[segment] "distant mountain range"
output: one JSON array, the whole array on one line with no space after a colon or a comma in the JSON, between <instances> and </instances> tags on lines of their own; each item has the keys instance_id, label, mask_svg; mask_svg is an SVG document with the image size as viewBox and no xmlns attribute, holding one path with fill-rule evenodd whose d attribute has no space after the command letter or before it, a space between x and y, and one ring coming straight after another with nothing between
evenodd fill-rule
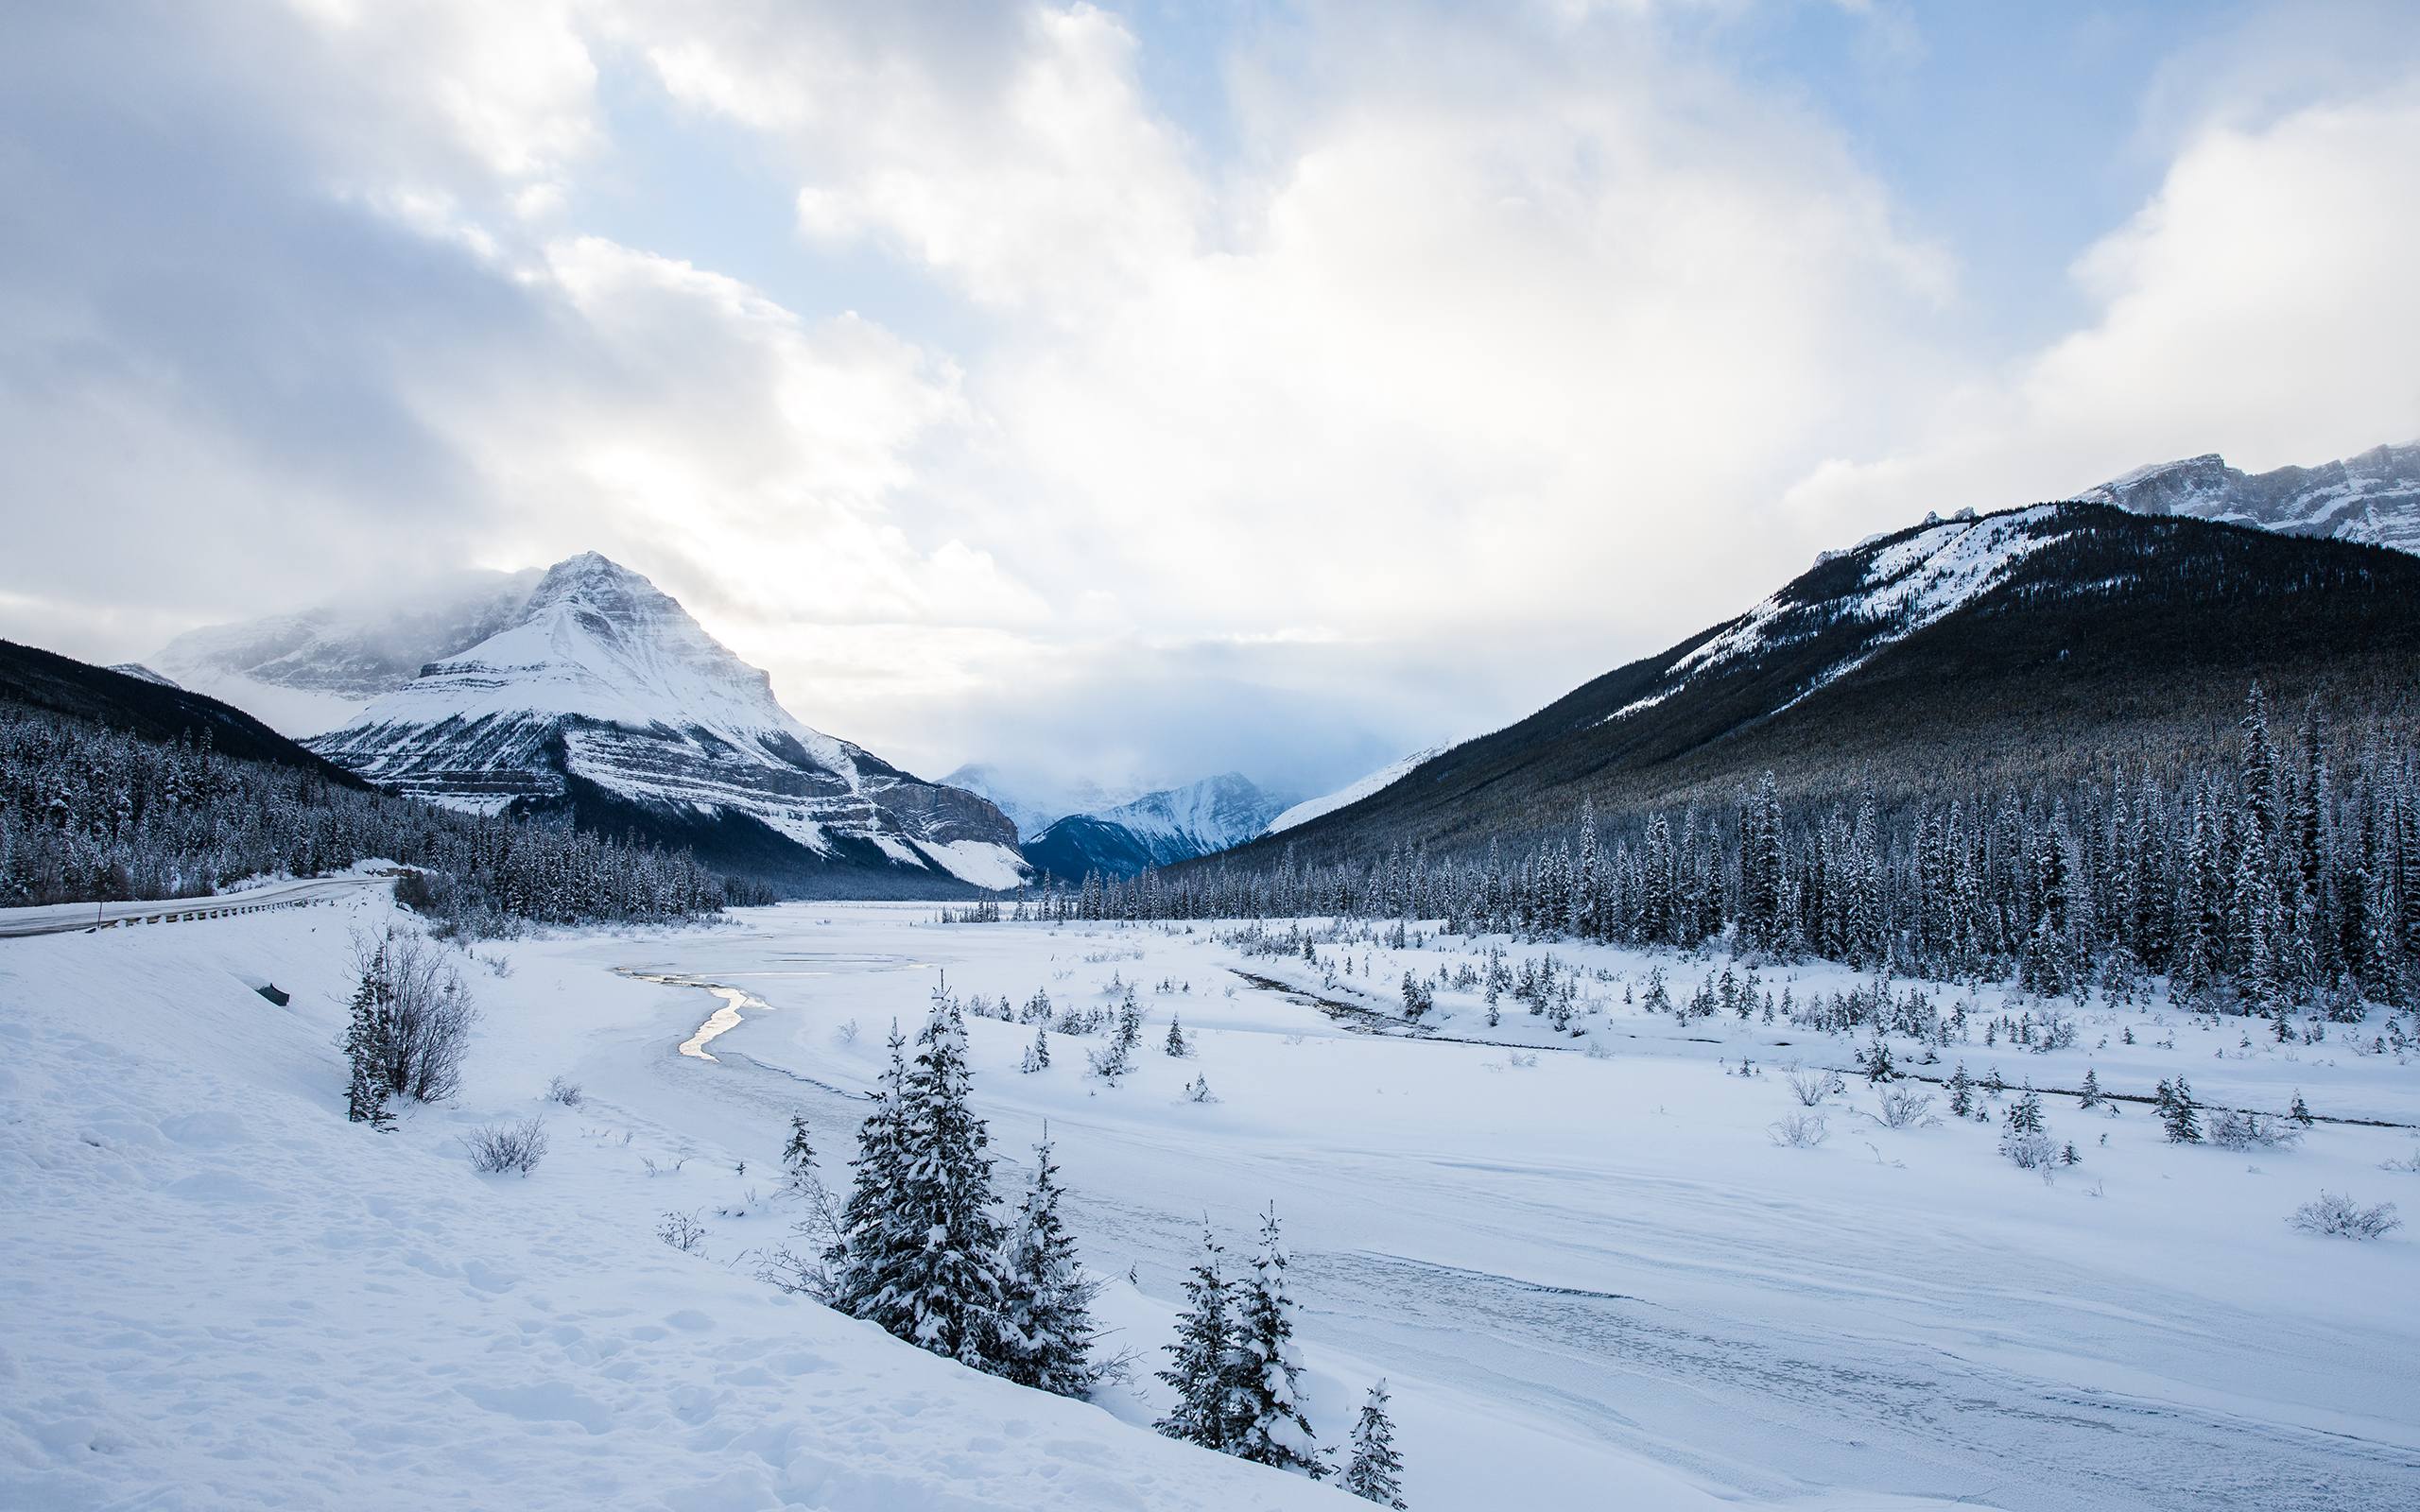
<instances>
[{"instance_id":1,"label":"distant mountain range","mask_svg":"<svg viewBox=\"0 0 2420 1512\"><path fill-rule=\"evenodd\" d=\"M390 789L458 809L533 813L692 850L708 865L796 893L912 895L1013 886L1026 877L1013 825L985 799L917 778L795 719L774 699L769 677L715 642L680 605L642 576L591 552L539 572L468 577L391 616L322 610L193 632L152 660L171 676L295 724L321 724L304 743L336 764ZM406 669L412 656L446 648Z\"/></svg>"},{"instance_id":2,"label":"distant mountain range","mask_svg":"<svg viewBox=\"0 0 2420 1512\"><path fill-rule=\"evenodd\" d=\"M2353 457L2307 468L2291 466L2248 475L2214 454L2142 468L2077 496L2079 501L2112 505L2140 514L2187 516L2208 521L2250 525L2288 534L2321 536L2420 553L2420 444L2377 447Z\"/></svg>"},{"instance_id":3,"label":"distant mountain range","mask_svg":"<svg viewBox=\"0 0 2420 1512\"><path fill-rule=\"evenodd\" d=\"M1079 814L1099 814L1142 797L1150 789L1144 784L1105 784L1086 777L1022 769L1011 771L988 762L962 765L940 780L945 784L964 789L989 799L1015 823L1023 839L1030 840L1062 817Z\"/></svg>"},{"instance_id":4,"label":"distant mountain range","mask_svg":"<svg viewBox=\"0 0 2420 1512\"><path fill-rule=\"evenodd\" d=\"M1833 555L1743 614L1592 681L1525 720L1369 780L1233 855L1246 866L1272 861L1288 846L1305 861L1364 857L1400 841L1449 851L1566 824L1585 799L1606 816L1690 801L1727 806L1759 772L1775 771L1787 794L1837 799L1870 786L1887 799L2027 782L2125 754L2158 765L2228 748L2246 686L2256 679L2285 709L2314 697L2344 718L2420 708L2420 558L2374 546L2077 502L1924 524Z\"/></svg>"},{"instance_id":5,"label":"distant mountain range","mask_svg":"<svg viewBox=\"0 0 2420 1512\"><path fill-rule=\"evenodd\" d=\"M1033 868L1065 882L1076 882L1096 871L1105 876L1124 876L1223 850L1262 833L1276 816L1288 807L1288 799L1268 793L1241 775L1230 772L1174 788L1151 793L1099 812L1063 816L1026 842L1023 855Z\"/></svg>"}]
</instances>

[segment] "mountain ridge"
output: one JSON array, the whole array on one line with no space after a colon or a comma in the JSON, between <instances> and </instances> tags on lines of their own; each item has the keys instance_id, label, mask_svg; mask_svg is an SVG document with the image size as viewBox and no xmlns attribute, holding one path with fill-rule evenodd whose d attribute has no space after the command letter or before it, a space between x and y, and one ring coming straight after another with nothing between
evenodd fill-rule
<instances>
[{"instance_id":1,"label":"mountain ridge","mask_svg":"<svg viewBox=\"0 0 2420 1512\"><path fill-rule=\"evenodd\" d=\"M1064 815L1024 844L1024 856L1034 868L1064 881L1077 881L1093 872L1120 877L1220 851L1255 837L1288 803L1236 772L1227 772L1148 794L1098 813Z\"/></svg>"},{"instance_id":2,"label":"mountain ridge","mask_svg":"<svg viewBox=\"0 0 2420 1512\"><path fill-rule=\"evenodd\" d=\"M2071 502L2106 504L2141 514L2187 516L2218 523L2245 524L2288 534L2327 537L2420 553L2420 442L2403 445L2381 445L2355 455L2309 467L2289 466L2252 475L2231 466L2217 453L2145 466L2081 492Z\"/></svg>"},{"instance_id":3,"label":"mountain ridge","mask_svg":"<svg viewBox=\"0 0 2420 1512\"><path fill-rule=\"evenodd\" d=\"M1887 794L1956 789L1979 781L2016 782L2107 753L2220 749L2230 739L2246 683L2258 679L2281 704L2316 697L2341 711L2412 709L2420 697L2420 558L2383 546L2063 501L1910 526L1826 558L1743 613L1589 681L1521 721L1428 758L1375 792L1232 853L1245 865L1271 864L1289 846L1305 860L1338 860L1400 842L1457 850L1565 824L1585 799L1606 816L1693 803L1730 803L1754 774L1776 770L1786 794L1855 793L1879 771Z\"/></svg>"}]
</instances>

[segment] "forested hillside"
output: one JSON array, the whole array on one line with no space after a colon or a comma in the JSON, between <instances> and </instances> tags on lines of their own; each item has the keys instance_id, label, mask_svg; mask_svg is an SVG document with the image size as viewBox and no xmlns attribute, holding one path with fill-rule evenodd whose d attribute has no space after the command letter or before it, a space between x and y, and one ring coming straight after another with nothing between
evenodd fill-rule
<instances>
[{"instance_id":1,"label":"forested hillside","mask_svg":"<svg viewBox=\"0 0 2420 1512\"><path fill-rule=\"evenodd\" d=\"M2407 728L2420 700L2420 558L2381 548L2071 503L1918 526L1828 558L1747 613L1586 684L1526 719L1438 755L1369 798L1232 854L1245 865L1269 868L1289 852L1300 861L1370 861L1399 842L1466 859L1567 829L1584 800L1608 820L1687 805L1726 806L1769 770L1785 803L1827 804L1843 795L1867 795L1884 808L2100 778L2121 765L2174 782L2229 751L2245 687L2257 680L2276 707L2297 711L2312 700L2343 738Z\"/></svg>"},{"instance_id":2,"label":"forested hillside","mask_svg":"<svg viewBox=\"0 0 2420 1512\"><path fill-rule=\"evenodd\" d=\"M458 814L376 792L216 701L25 648L7 645L0 685L0 905L201 895L251 875L306 875L380 857L427 870L406 887L416 904L480 933L510 928L516 922L670 921L714 911L734 900L728 884L685 854L638 849L569 829ZM231 755L217 743L230 730L244 756Z\"/></svg>"}]
</instances>

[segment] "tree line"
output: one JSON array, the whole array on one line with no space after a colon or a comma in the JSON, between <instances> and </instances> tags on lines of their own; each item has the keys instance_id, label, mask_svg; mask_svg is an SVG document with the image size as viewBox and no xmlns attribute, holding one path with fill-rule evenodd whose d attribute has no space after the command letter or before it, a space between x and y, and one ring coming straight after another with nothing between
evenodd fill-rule
<instances>
[{"instance_id":1,"label":"tree line","mask_svg":"<svg viewBox=\"0 0 2420 1512\"><path fill-rule=\"evenodd\" d=\"M1720 939L1778 960L1809 956L1947 980L2009 980L2047 996L2165 975L2179 1001L2212 1009L2279 1016L2300 1007L2358 1019L2363 999L2401 1006L2420 1000L2420 757L2407 732L2374 733L2351 748L2333 739L2315 704L2282 738L2257 685L2247 693L2234 758L2168 768L2113 764L2100 775L1927 801L1895 802L1871 780L1831 802L1784 802L1770 773L1728 808L1653 811L1607 826L1585 804L1565 831L1511 845L1498 838L1479 857L1434 859L1404 843L1362 865L1201 868L1086 881L1022 902L1010 917L1083 919L1325 917L1442 919L1446 930L1694 949Z\"/></svg>"},{"instance_id":2,"label":"tree line","mask_svg":"<svg viewBox=\"0 0 2420 1512\"><path fill-rule=\"evenodd\" d=\"M406 902L475 933L499 933L521 921L559 924L677 921L759 898L734 896L735 884L700 867L689 854L629 845L563 826L459 813L340 782L316 771L229 757L214 749L208 733L160 742L77 718L0 704L0 905L202 896L244 878L274 874L311 875L372 858L426 869L401 889Z\"/></svg>"}]
</instances>

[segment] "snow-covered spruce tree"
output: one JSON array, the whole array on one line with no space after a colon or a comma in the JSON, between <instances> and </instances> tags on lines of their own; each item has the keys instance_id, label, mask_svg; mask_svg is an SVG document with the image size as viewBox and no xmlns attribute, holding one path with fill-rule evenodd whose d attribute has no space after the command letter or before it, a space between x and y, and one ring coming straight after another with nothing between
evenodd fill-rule
<instances>
[{"instance_id":1,"label":"snow-covered spruce tree","mask_svg":"<svg viewBox=\"0 0 2420 1512\"><path fill-rule=\"evenodd\" d=\"M1051 1062L1046 1025L1037 1027L1035 1039L1026 1051L1020 1064L1021 1073L1029 1074L1048 1069Z\"/></svg>"},{"instance_id":2,"label":"snow-covered spruce tree","mask_svg":"<svg viewBox=\"0 0 2420 1512\"><path fill-rule=\"evenodd\" d=\"M1047 1140L1036 1146L1033 1176L1011 1228L1002 1261L1005 1293L1001 1314L1005 1352L1002 1374L1016 1383L1069 1397L1085 1397L1099 1378L1089 1352L1098 1333L1088 1310L1099 1285L1084 1274L1058 1210L1062 1194Z\"/></svg>"},{"instance_id":3,"label":"snow-covered spruce tree","mask_svg":"<svg viewBox=\"0 0 2420 1512\"><path fill-rule=\"evenodd\" d=\"M385 948L383 941L363 971L352 1002L344 1047L349 1068L348 1118L382 1130L393 1126L394 1117L387 1106L389 1091L383 1072L390 1057L391 1023L386 988Z\"/></svg>"},{"instance_id":4,"label":"snow-covered spruce tree","mask_svg":"<svg viewBox=\"0 0 2420 1512\"><path fill-rule=\"evenodd\" d=\"M1175 1388L1178 1402L1153 1426L1163 1435L1216 1450L1229 1450L1233 1436L1227 1417L1229 1355L1233 1327L1233 1288L1219 1268L1223 1251L1205 1221L1201 1251L1184 1281L1185 1305L1178 1315L1178 1338L1166 1348L1171 1358L1169 1367L1156 1373L1158 1379Z\"/></svg>"},{"instance_id":5,"label":"snow-covered spruce tree","mask_svg":"<svg viewBox=\"0 0 2420 1512\"><path fill-rule=\"evenodd\" d=\"M1172 1014L1169 1029L1164 1043L1165 1053L1171 1057L1184 1058L1191 1054L1191 1045L1183 1033L1180 1017Z\"/></svg>"},{"instance_id":6,"label":"snow-covered spruce tree","mask_svg":"<svg viewBox=\"0 0 2420 1512\"><path fill-rule=\"evenodd\" d=\"M2096 1070L2088 1066L2079 1095L2079 1108L2089 1109L2101 1106L2104 1101L2103 1095L2098 1083Z\"/></svg>"},{"instance_id":7,"label":"snow-covered spruce tree","mask_svg":"<svg viewBox=\"0 0 2420 1512\"><path fill-rule=\"evenodd\" d=\"M894 1021L889 1040L890 1060L879 1085L870 1096L873 1108L860 1125L850 1194L840 1209L838 1239L823 1255L834 1278L832 1303L838 1310L903 1336L910 1318L898 1286L904 1253L910 1244L922 1244L922 1235L906 1232L897 1205L904 1156L901 1132L906 1077L905 1041Z\"/></svg>"},{"instance_id":8,"label":"snow-covered spruce tree","mask_svg":"<svg viewBox=\"0 0 2420 1512\"><path fill-rule=\"evenodd\" d=\"M1344 1490L1365 1500L1400 1512L1406 1507L1398 1486L1402 1461L1392 1443L1393 1428L1386 1409L1390 1397L1383 1378L1371 1387L1352 1434L1350 1460L1341 1483Z\"/></svg>"},{"instance_id":9,"label":"snow-covered spruce tree","mask_svg":"<svg viewBox=\"0 0 2420 1512\"><path fill-rule=\"evenodd\" d=\"M1320 1478L1327 1469L1317 1457L1314 1436L1303 1407L1301 1366L1293 1342L1295 1305L1284 1283L1288 1259L1273 1209L1266 1215L1251 1275L1237 1282L1225 1414L1235 1435L1228 1451L1242 1458Z\"/></svg>"},{"instance_id":10,"label":"snow-covered spruce tree","mask_svg":"<svg viewBox=\"0 0 2420 1512\"><path fill-rule=\"evenodd\" d=\"M890 1282L877 1310L891 1332L929 1350L981 1369L995 1370L1003 1364L1000 1334L1002 1232L993 1211L988 1130L972 1109L963 1019L955 1002L935 1003L901 1084L898 1174L888 1231L903 1241L888 1260Z\"/></svg>"},{"instance_id":11,"label":"snow-covered spruce tree","mask_svg":"<svg viewBox=\"0 0 2420 1512\"><path fill-rule=\"evenodd\" d=\"M791 1117L789 1133L781 1158L787 1188L795 1194L805 1194L815 1182L813 1168L814 1156L805 1117L795 1112Z\"/></svg>"},{"instance_id":12,"label":"snow-covered spruce tree","mask_svg":"<svg viewBox=\"0 0 2420 1512\"><path fill-rule=\"evenodd\" d=\"M1945 1084L1949 1095L1949 1108L1954 1116L1964 1118L1972 1113L1975 1084L1961 1060L1956 1066L1952 1074Z\"/></svg>"},{"instance_id":13,"label":"snow-covered spruce tree","mask_svg":"<svg viewBox=\"0 0 2420 1512\"><path fill-rule=\"evenodd\" d=\"M2204 1136L2200 1123L2199 1108L2185 1079L2180 1076L2173 1085L2164 1080L2157 1087L2157 1104L2166 1138L2170 1143L2202 1143Z\"/></svg>"}]
</instances>

